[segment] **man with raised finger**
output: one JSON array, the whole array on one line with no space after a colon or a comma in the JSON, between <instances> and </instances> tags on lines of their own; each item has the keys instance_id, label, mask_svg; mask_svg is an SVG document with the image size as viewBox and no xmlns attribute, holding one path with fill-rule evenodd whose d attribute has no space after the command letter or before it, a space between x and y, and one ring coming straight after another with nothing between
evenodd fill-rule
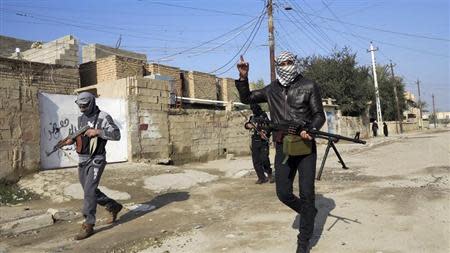
<instances>
[{"instance_id":1,"label":"man with raised finger","mask_svg":"<svg viewBox=\"0 0 450 253\"><path fill-rule=\"evenodd\" d=\"M239 79L235 82L240 96L241 102L247 104L268 102L271 120L276 124L287 122L310 122L310 127L319 130L325 122L325 117L322 104L321 93L318 85L302 76L299 67L299 62L296 56L289 52L282 52L276 59L275 63L278 79L261 89L250 91L248 80L249 65L242 57L237 66L239 73ZM276 192L280 201L301 215L299 228L297 253L309 252L309 242L312 236L314 227L314 220L317 213L315 206L315 176L317 153L315 140L304 130L298 134L294 130L288 134L293 135L299 135L309 149L306 154L286 157L283 146L287 134L279 130L272 133L276 149L275 162L275 174ZM293 194L293 183L297 171L299 175L299 197Z\"/></svg>"}]
</instances>

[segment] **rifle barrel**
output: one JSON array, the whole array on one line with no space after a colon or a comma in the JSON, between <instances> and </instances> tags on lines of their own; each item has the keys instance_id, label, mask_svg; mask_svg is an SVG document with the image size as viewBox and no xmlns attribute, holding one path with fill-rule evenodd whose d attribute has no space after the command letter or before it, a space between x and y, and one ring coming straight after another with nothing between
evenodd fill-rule
<instances>
[{"instance_id":1,"label":"rifle barrel","mask_svg":"<svg viewBox=\"0 0 450 253\"><path fill-rule=\"evenodd\" d=\"M318 138L329 139L329 138L333 138L337 140L343 140L350 141L355 143L366 144L366 141L365 141L358 139L344 136L335 134L333 134L317 130L303 129L306 131L314 135ZM286 124L279 124L269 123L268 126L272 129L287 132L289 128L292 125Z\"/></svg>"},{"instance_id":2,"label":"rifle barrel","mask_svg":"<svg viewBox=\"0 0 450 253\"><path fill-rule=\"evenodd\" d=\"M353 138L352 138L340 135L328 133L326 132L315 130L311 130L307 132L309 132L319 138L323 138L327 139L330 138L334 138L338 140L344 140L362 144L364 144L367 142L359 139Z\"/></svg>"}]
</instances>

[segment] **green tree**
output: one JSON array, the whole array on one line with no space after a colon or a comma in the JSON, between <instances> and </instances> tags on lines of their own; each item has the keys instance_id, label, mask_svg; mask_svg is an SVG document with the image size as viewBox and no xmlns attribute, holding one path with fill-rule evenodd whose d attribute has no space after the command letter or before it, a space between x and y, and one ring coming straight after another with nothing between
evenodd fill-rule
<instances>
[{"instance_id":1,"label":"green tree","mask_svg":"<svg viewBox=\"0 0 450 253\"><path fill-rule=\"evenodd\" d=\"M249 86L251 90L260 89L261 89L265 87L264 81L263 79L259 79L255 82L250 82Z\"/></svg>"},{"instance_id":2,"label":"green tree","mask_svg":"<svg viewBox=\"0 0 450 253\"><path fill-rule=\"evenodd\" d=\"M393 78L392 77L389 67L389 65L377 65L376 68L377 74L378 86L380 98L381 109L383 120L388 121L392 121L396 120L396 105L394 89L394 85L398 86L397 87L397 93L399 104L400 114L402 115L403 111L407 109L405 98L402 94L404 94L404 86L403 79L399 77ZM372 102L370 110L370 115L375 118L376 117L376 113L375 92L372 97ZM370 75L370 81L373 85L373 77L374 76Z\"/></svg>"},{"instance_id":3,"label":"green tree","mask_svg":"<svg viewBox=\"0 0 450 253\"><path fill-rule=\"evenodd\" d=\"M351 52L349 48L346 47L340 50L335 49L331 55L327 56L312 56L300 59L302 72L304 76L318 83L321 87L323 98L331 98L335 99L343 114L347 116L359 116L366 110L368 101L371 101L374 91L373 85L370 85L369 72L369 68L364 66L357 66L356 54Z\"/></svg>"}]
</instances>

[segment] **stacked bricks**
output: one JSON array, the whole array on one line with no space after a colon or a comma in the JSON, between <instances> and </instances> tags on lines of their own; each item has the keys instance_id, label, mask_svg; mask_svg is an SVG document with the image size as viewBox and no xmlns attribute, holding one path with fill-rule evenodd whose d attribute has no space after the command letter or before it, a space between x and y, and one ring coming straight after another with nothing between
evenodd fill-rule
<instances>
[{"instance_id":1,"label":"stacked bricks","mask_svg":"<svg viewBox=\"0 0 450 253\"><path fill-rule=\"evenodd\" d=\"M168 103L169 97L168 82L164 81L145 78L127 78L128 82L129 119L129 150L131 160L141 160L167 158L170 156L169 141L168 118Z\"/></svg>"},{"instance_id":2,"label":"stacked bricks","mask_svg":"<svg viewBox=\"0 0 450 253\"><path fill-rule=\"evenodd\" d=\"M82 63L84 63L96 61L102 58L105 58L110 56L115 55L140 61L145 62L147 61L147 57L145 54L137 53L130 51L114 48L107 46L99 44L90 44L82 47Z\"/></svg>"},{"instance_id":3,"label":"stacked bricks","mask_svg":"<svg viewBox=\"0 0 450 253\"><path fill-rule=\"evenodd\" d=\"M79 72L77 68L73 67L51 64L47 64L4 58L0 58L0 80L9 79L20 80L22 85L27 85L36 87L41 92L65 94L72 94L75 89L79 87Z\"/></svg>"},{"instance_id":4,"label":"stacked bricks","mask_svg":"<svg viewBox=\"0 0 450 253\"><path fill-rule=\"evenodd\" d=\"M0 58L0 181L16 181L22 176L39 170L40 156L40 126L38 92L43 92L65 94L72 94L74 89L78 88L78 69L64 66L27 62L4 58Z\"/></svg>"},{"instance_id":5,"label":"stacked bricks","mask_svg":"<svg viewBox=\"0 0 450 253\"><path fill-rule=\"evenodd\" d=\"M72 35L68 35L50 42L44 44L38 48L34 48L21 52L21 59L36 62L61 65L74 67L78 66L78 50L79 46L77 41ZM13 58L17 58L16 53L11 56Z\"/></svg>"},{"instance_id":6,"label":"stacked bricks","mask_svg":"<svg viewBox=\"0 0 450 253\"><path fill-rule=\"evenodd\" d=\"M118 80L126 77L135 76L140 77L144 76L144 67L145 63L144 61L113 55L108 57L100 59L94 62L90 62L86 63L80 65L80 70L81 86L83 87L94 84L103 82L108 81Z\"/></svg>"},{"instance_id":7,"label":"stacked bricks","mask_svg":"<svg viewBox=\"0 0 450 253\"><path fill-rule=\"evenodd\" d=\"M189 71L187 77L187 93L188 97L192 98L203 99L216 100L218 99L217 88L217 81L216 76L209 74L196 71Z\"/></svg>"}]
</instances>

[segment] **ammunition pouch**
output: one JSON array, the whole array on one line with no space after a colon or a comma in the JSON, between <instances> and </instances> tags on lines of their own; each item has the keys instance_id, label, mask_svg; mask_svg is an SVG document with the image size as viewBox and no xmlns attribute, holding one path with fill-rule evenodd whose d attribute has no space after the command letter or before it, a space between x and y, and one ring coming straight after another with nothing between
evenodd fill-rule
<instances>
[{"instance_id":1,"label":"ammunition pouch","mask_svg":"<svg viewBox=\"0 0 450 253\"><path fill-rule=\"evenodd\" d=\"M290 156L295 156L308 155L312 153L312 141L304 140L299 136L297 135L289 135L291 134L284 136L283 141L283 152L285 156L283 163L285 163L289 157Z\"/></svg>"}]
</instances>

